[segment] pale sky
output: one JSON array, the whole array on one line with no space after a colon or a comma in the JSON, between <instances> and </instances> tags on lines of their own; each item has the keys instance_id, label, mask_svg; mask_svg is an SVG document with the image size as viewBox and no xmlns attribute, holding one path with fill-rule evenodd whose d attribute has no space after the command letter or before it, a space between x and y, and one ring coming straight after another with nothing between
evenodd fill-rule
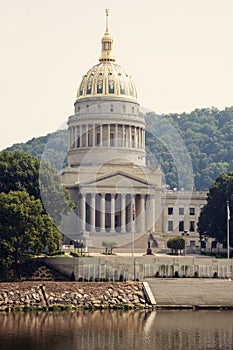
<instances>
[{"instance_id":1,"label":"pale sky","mask_svg":"<svg viewBox=\"0 0 233 350\"><path fill-rule=\"evenodd\" d=\"M0 21L1 25L0 36L1 49L0 64L1 124L0 150L17 142L24 142L34 137L45 135L58 129L73 112L73 106L78 86L83 75L98 62L101 47L100 42L105 29L105 8L110 8L110 31L114 39L114 50L118 63L133 77L137 88L139 103L143 106L158 113L189 112L197 108L216 106L219 110L233 105L233 0L227 0L110 0L91 0L87 1L71 0L0 0Z\"/></svg>"}]
</instances>

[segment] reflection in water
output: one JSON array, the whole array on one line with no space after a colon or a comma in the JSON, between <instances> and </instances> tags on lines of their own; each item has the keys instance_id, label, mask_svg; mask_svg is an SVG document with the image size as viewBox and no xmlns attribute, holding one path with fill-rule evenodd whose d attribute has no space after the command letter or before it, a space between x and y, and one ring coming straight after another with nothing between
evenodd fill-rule
<instances>
[{"instance_id":1,"label":"reflection in water","mask_svg":"<svg viewBox=\"0 0 233 350\"><path fill-rule=\"evenodd\" d=\"M44 349L55 350L65 349L90 350L132 350L203 350L207 349L224 350L233 350L233 312L229 311L156 311L103 311L89 311L49 313L0 313L0 350L40 350Z\"/></svg>"}]
</instances>

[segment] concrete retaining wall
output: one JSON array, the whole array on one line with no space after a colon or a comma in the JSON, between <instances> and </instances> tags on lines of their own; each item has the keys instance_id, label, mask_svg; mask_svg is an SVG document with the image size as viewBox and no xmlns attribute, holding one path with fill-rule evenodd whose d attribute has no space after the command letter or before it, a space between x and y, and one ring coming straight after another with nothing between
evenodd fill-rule
<instances>
[{"instance_id":1,"label":"concrete retaining wall","mask_svg":"<svg viewBox=\"0 0 233 350\"><path fill-rule=\"evenodd\" d=\"M77 280L95 281L102 280L114 281L125 280L132 280L136 279L142 282L145 278L162 277L182 277L233 278L233 260L202 257L190 257L158 256L128 257L116 256L103 256L99 257L79 258L47 258L43 260L43 263L53 267L70 278L72 276Z\"/></svg>"}]
</instances>

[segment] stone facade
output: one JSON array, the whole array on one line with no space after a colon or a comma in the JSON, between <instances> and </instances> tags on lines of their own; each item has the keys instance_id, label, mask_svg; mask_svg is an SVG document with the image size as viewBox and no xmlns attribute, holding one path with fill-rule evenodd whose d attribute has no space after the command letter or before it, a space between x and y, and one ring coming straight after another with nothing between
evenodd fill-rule
<instances>
[{"instance_id":1,"label":"stone facade","mask_svg":"<svg viewBox=\"0 0 233 350\"><path fill-rule=\"evenodd\" d=\"M75 106L75 114L69 117L68 123L69 139L69 147L66 166L62 172L62 180L64 185L69 191L72 199L76 205L76 209L70 217L63 220L62 232L73 242L82 241L87 247L101 247L102 240L110 240L116 242L119 246L123 246L147 233L148 235L143 244L146 248L148 237L152 239L158 247L162 248L166 246L166 241L171 235L185 234L190 246L196 247L200 246L197 230L197 222L200 211L206 200L206 194L177 191L168 191L162 180L162 173L159 166L152 167L146 166L145 135L145 120L139 109L135 87L130 76L116 63L112 49L113 40L109 33L108 26L108 12L107 12L105 33L102 39L102 51L100 57L100 63L91 68L84 76L79 86Z\"/></svg>"}]
</instances>

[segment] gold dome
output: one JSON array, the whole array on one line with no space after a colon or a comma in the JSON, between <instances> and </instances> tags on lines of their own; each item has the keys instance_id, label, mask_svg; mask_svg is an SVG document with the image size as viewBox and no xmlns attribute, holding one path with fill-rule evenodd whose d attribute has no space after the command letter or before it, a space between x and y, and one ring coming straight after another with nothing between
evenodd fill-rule
<instances>
[{"instance_id":1,"label":"gold dome","mask_svg":"<svg viewBox=\"0 0 233 350\"><path fill-rule=\"evenodd\" d=\"M137 95L135 86L130 75L125 72L119 65L115 63L115 57L113 53L112 48L113 40L109 33L108 26L108 18L109 10L106 10L106 28L105 33L101 40L102 44L102 49L99 61L100 63L92 67L84 76L78 89L77 96L78 100L83 98L96 97L107 96L127 98L135 100L137 99Z\"/></svg>"}]
</instances>

